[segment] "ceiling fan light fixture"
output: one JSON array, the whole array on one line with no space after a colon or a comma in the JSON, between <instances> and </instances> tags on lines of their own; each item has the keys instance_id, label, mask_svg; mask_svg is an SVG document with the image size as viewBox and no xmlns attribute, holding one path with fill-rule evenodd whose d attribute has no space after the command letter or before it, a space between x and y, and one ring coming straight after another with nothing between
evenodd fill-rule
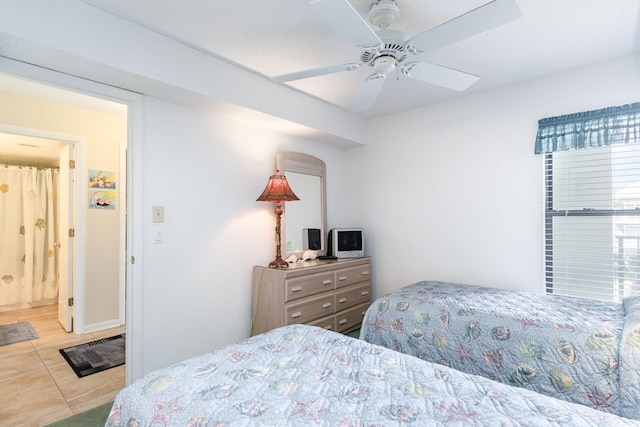
<instances>
[{"instance_id":1,"label":"ceiling fan light fixture","mask_svg":"<svg viewBox=\"0 0 640 427\"><path fill-rule=\"evenodd\" d=\"M379 74L385 75L389 73L394 70L396 66L396 61L394 57L388 56L381 56L376 58L373 65L374 70Z\"/></svg>"},{"instance_id":2,"label":"ceiling fan light fixture","mask_svg":"<svg viewBox=\"0 0 640 427\"><path fill-rule=\"evenodd\" d=\"M400 12L399 8L395 0L376 0L371 6L369 13L369 21L373 24L381 28L387 28L392 23L394 19L398 17Z\"/></svg>"}]
</instances>

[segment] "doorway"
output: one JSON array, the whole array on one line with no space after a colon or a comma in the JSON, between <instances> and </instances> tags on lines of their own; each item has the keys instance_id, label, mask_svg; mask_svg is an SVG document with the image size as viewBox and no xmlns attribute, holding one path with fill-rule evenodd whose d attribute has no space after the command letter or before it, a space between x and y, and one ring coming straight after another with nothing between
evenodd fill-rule
<instances>
[{"instance_id":1,"label":"doorway","mask_svg":"<svg viewBox=\"0 0 640 427\"><path fill-rule=\"evenodd\" d=\"M66 332L72 331L72 308L67 305L68 295L73 295L73 282L75 264L73 254L73 240L64 238L75 215L75 176L70 169L70 159L75 159L76 144L82 144L80 138L69 137L35 129L21 128L0 124L0 179L3 183L3 220L0 224L4 236L0 269L4 282L0 294L0 312L57 304L59 308L59 321Z\"/></svg>"},{"instance_id":2,"label":"doorway","mask_svg":"<svg viewBox=\"0 0 640 427\"><path fill-rule=\"evenodd\" d=\"M126 204L121 202L126 199L126 164L120 166L122 155L122 143L127 137L127 107L122 104L119 114L98 109L99 100L91 100L91 104L79 104L78 99L85 100L77 93L68 93L69 104L60 101L60 94L54 102L47 98L46 89L42 98L13 93L0 92L1 100L25 109L15 113L23 122L34 126L29 128L0 123L0 130L14 139L7 138L6 144L0 144L0 162L11 161L37 164L43 162L60 166L59 152L75 152L71 168L66 159L62 168L72 172L68 178L61 179L61 188L67 187L75 195L62 204L69 206L68 213L59 217L69 220L68 232L59 232L58 250L62 254L67 248L69 255L59 269L59 319L65 330L81 334L115 327L125 323L125 293ZM112 178L109 190L122 196L108 205L91 205L89 196L98 192L90 189L89 177L94 169L106 170ZM35 146L38 154L20 156L15 146L33 150ZM50 124L41 117L56 116L56 123ZM22 138L34 138L26 145ZM112 102L104 100L113 111ZM8 81L20 81L12 77L7 77ZM74 123L91 125L85 128ZM51 159L44 158L47 151ZM21 81L19 87L23 87L26 83ZM62 147L74 149L61 151ZM101 194L107 193L101 187Z\"/></svg>"},{"instance_id":3,"label":"doorway","mask_svg":"<svg viewBox=\"0 0 640 427\"><path fill-rule=\"evenodd\" d=\"M77 334L115 327L125 322L125 285L126 211L126 164L122 164L121 144L128 139L128 105L106 100L8 75L0 75L0 96L2 104L15 106L10 112L4 112L0 118L0 130L19 138L38 138L37 143L22 143L0 146L0 159L36 163L42 162L59 165L60 146L75 148L75 176L72 185L66 184L75 195L71 201L68 233L76 233L69 239L60 232L62 248L71 247L71 262L60 269L60 273L68 272L69 279L75 282L68 295L60 294L60 318L66 329L71 330L71 320ZM92 169L110 171L117 179L111 192L120 196L108 206L95 207L88 203L89 192L89 174ZM19 147L25 153L32 150L28 157L20 157ZM65 267L73 265L73 269Z\"/></svg>"},{"instance_id":4,"label":"doorway","mask_svg":"<svg viewBox=\"0 0 640 427\"><path fill-rule=\"evenodd\" d=\"M125 294L126 326L126 380L127 384L143 375L142 335L143 331L144 282L143 278L144 260L142 251L144 235L143 158L144 95L58 72L2 57L0 61L0 91L11 90L1 85L5 77L16 77L29 83L36 83L41 87L65 90L71 94L91 94L91 99L99 101L104 100L112 100L127 108L126 122L127 130L125 140L127 144L126 167L127 178L126 199L121 205L125 209L126 221L126 252L121 255L125 268L126 286ZM18 89L21 94L30 94L29 89L25 91ZM11 108L8 113L12 114L15 109Z\"/></svg>"}]
</instances>

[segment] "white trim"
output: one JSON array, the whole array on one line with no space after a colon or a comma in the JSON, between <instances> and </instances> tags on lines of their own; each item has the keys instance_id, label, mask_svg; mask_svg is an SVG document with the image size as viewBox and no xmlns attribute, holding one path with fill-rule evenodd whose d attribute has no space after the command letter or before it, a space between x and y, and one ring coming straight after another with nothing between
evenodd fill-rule
<instances>
[{"instance_id":1,"label":"white trim","mask_svg":"<svg viewBox=\"0 0 640 427\"><path fill-rule=\"evenodd\" d=\"M93 324L85 325L85 333L91 333L100 331L121 326L120 319L112 319L114 320L101 322Z\"/></svg>"},{"instance_id":2,"label":"white trim","mask_svg":"<svg viewBox=\"0 0 640 427\"><path fill-rule=\"evenodd\" d=\"M88 186L87 180L82 178L78 171L86 171L85 142L85 138L81 138L83 142L76 144L75 157L76 166L75 171L75 215L75 223L76 237L80 236L80 238L76 238L74 254L75 258L74 285L74 305L73 309L74 323L73 329L76 334L83 334L85 326L85 299L86 261L85 257L86 253L86 197ZM80 306L75 302L79 300Z\"/></svg>"},{"instance_id":3,"label":"white trim","mask_svg":"<svg viewBox=\"0 0 640 427\"><path fill-rule=\"evenodd\" d=\"M143 363L144 305L144 260L143 253L144 225L143 148L144 136L143 132L144 118L144 96L127 91L129 96L128 109L127 192L127 242L128 258L126 297L127 301L126 308L127 327L126 344L126 380L127 384L143 376L144 369ZM135 264L130 261L135 255Z\"/></svg>"},{"instance_id":4,"label":"white trim","mask_svg":"<svg viewBox=\"0 0 640 427\"><path fill-rule=\"evenodd\" d=\"M119 145L119 172L120 176L118 181L120 189L119 194L118 206L120 206L119 228L120 234L119 241L126 243L127 227L127 176L127 143L122 141ZM127 267L126 254L126 244L120 244L118 257L120 269L119 270L119 320L121 325L126 323L126 273Z\"/></svg>"},{"instance_id":5,"label":"white trim","mask_svg":"<svg viewBox=\"0 0 640 427\"><path fill-rule=\"evenodd\" d=\"M143 186L143 152L144 97L140 94L86 80L73 76L6 58L0 56L0 72L5 72L20 77L82 93L88 95L126 104L128 108L128 142L127 191L127 255L128 261L126 295L126 384L142 376L143 371L143 312L144 308L143 291L143 235L144 231L143 214L144 207ZM136 259L135 264L131 264L132 255Z\"/></svg>"}]
</instances>

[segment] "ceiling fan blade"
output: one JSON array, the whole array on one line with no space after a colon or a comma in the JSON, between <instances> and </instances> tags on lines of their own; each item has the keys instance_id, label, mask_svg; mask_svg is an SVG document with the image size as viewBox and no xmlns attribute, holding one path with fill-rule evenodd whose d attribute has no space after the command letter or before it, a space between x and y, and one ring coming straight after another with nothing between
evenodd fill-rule
<instances>
[{"instance_id":1,"label":"ceiling fan blade","mask_svg":"<svg viewBox=\"0 0 640 427\"><path fill-rule=\"evenodd\" d=\"M420 51L427 52L431 52L442 47L505 24L520 18L521 12L514 0L493 0L493 1L470 11L460 16L431 29L416 35L413 39L413 46Z\"/></svg>"},{"instance_id":2,"label":"ceiling fan blade","mask_svg":"<svg viewBox=\"0 0 640 427\"><path fill-rule=\"evenodd\" d=\"M457 91L463 91L479 80L479 77L474 75L430 63L422 62L412 67L408 75L411 78Z\"/></svg>"},{"instance_id":3,"label":"ceiling fan blade","mask_svg":"<svg viewBox=\"0 0 640 427\"><path fill-rule=\"evenodd\" d=\"M373 107L385 83L385 77L381 75L373 75L366 80L352 109L354 111L364 111Z\"/></svg>"},{"instance_id":4,"label":"ceiling fan blade","mask_svg":"<svg viewBox=\"0 0 640 427\"><path fill-rule=\"evenodd\" d=\"M304 79L344 71L350 71L358 68L362 64L352 63L335 65L314 69L301 71L272 77L272 80L279 83Z\"/></svg>"},{"instance_id":5,"label":"ceiling fan blade","mask_svg":"<svg viewBox=\"0 0 640 427\"><path fill-rule=\"evenodd\" d=\"M312 0L309 4L313 9L337 30L357 45L361 47L372 47L384 44L373 30L361 16L351 5L347 0Z\"/></svg>"}]
</instances>

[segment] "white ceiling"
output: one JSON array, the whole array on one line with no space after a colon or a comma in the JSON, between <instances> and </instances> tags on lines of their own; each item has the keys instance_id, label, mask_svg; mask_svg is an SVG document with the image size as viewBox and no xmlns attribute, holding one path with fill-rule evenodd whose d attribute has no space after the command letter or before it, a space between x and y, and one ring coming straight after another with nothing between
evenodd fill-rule
<instances>
[{"instance_id":1,"label":"white ceiling","mask_svg":"<svg viewBox=\"0 0 640 427\"><path fill-rule=\"evenodd\" d=\"M51 166L58 166L59 162L59 154L61 150L67 144L60 141L25 135L10 133L0 132L0 166L5 162L23 164L33 164Z\"/></svg>"},{"instance_id":2,"label":"white ceiling","mask_svg":"<svg viewBox=\"0 0 640 427\"><path fill-rule=\"evenodd\" d=\"M372 109L356 113L365 119L406 110L452 98L629 54L639 51L640 37L638 22L640 15L640 0L515 0L523 16L517 20L426 54L423 60L479 76L480 80L464 92L458 92L393 74L388 76L377 103ZM178 2L174 0L82 0L93 6L149 28L190 46L269 78L288 73L359 61L361 50L313 11L307 0L258 1L254 0L191 0ZM485 4L488 0L397 0L401 15L391 26L413 36ZM366 67L282 84L350 110L366 77L372 74L372 68ZM366 21L372 0L348 0Z\"/></svg>"}]
</instances>

